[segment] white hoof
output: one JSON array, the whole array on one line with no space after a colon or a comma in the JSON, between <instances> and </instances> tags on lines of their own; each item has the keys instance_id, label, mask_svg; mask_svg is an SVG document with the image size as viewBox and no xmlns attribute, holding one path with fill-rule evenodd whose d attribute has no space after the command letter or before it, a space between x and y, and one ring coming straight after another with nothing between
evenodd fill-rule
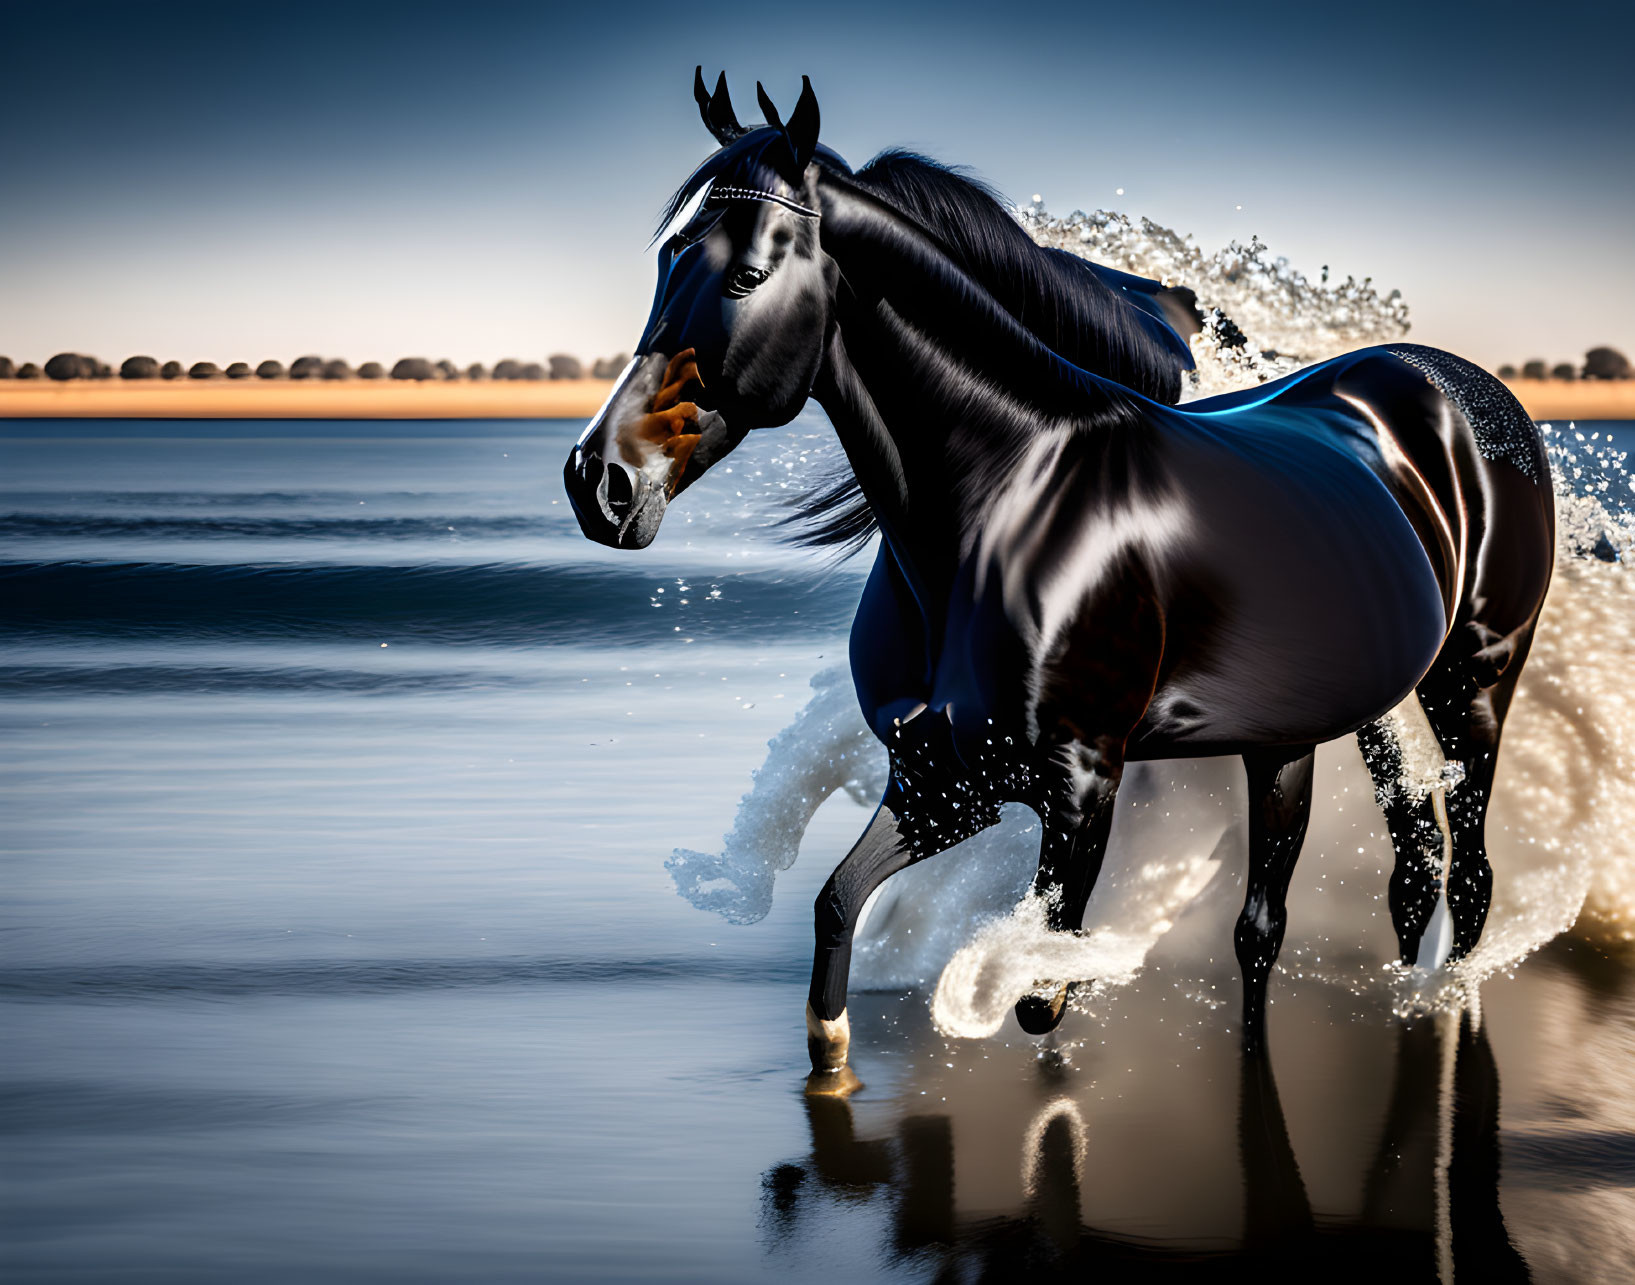
<instances>
[{"instance_id":1,"label":"white hoof","mask_svg":"<svg viewBox=\"0 0 1635 1285\"><path fill-rule=\"evenodd\" d=\"M805 1087L805 1096L810 1097L845 1098L863 1086L861 1081L849 1066L843 1066L835 1071L814 1071L808 1076Z\"/></svg>"},{"instance_id":2,"label":"white hoof","mask_svg":"<svg viewBox=\"0 0 1635 1285\"><path fill-rule=\"evenodd\" d=\"M844 1009L836 1019L826 1020L817 1017L808 1002L806 1014L807 1044L813 1070L818 1073L834 1073L845 1067L849 1048L849 1019Z\"/></svg>"},{"instance_id":3,"label":"white hoof","mask_svg":"<svg viewBox=\"0 0 1635 1285\"><path fill-rule=\"evenodd\" d=\"M1439 895L1432 915L1421 938L1420 946L1414 967L1435 973L1446 964L1452 949L1452 923L1444 891Z\"/></svg>"}]
</instances>

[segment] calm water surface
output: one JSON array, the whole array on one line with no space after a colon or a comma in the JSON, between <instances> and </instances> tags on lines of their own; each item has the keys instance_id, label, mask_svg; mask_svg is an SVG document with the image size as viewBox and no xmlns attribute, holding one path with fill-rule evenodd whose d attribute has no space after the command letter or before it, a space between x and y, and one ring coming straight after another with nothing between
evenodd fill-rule
<instances>
[{"instance_id":1,"label":"calm water surface","mask_svg":"<svg viewBox=\"0 0 1635 1285\"><path fill-rule=\"evenodd\" d=\"M808 701L811 678L839 662L865 564L830 566L777 545L765 526L833 445L819 422L758 436L672 510L655 548L625 556L583 542L560 493L560 463L580 424L11 424L0 431L0 1177L0 1271L7 1280L969 1280L1097 1272L1112 1279L1225 1277L1248 1263L1340 1278L1629 1280L1635 1262L1635 978L1614 956L1567 936L1484 989L1481 1015L1401 1021L1294 966L1275 981L1270 1067L1239 1064L1229 937L1158 942L1140 978L1050 1039L947 1040L932 1028L924 983L855 995L853 1061L866 1086L850 1102L804 1098L803 1007L813 896L868 814L842 791L819 809L765 919L736 927L680 898L664 860L677 848L716 852L769 742ZM1223 835L1219 892L1197 922L1230 924L1242 851ZM1308 858L1296 882L1322 892L1322 858Z\"/></svg>"}]
</instances>

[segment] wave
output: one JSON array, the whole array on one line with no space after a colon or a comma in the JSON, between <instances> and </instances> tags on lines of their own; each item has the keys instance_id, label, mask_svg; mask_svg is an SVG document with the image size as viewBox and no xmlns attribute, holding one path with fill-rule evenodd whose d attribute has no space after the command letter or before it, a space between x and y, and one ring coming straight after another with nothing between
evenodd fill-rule
<instances>
[{"instance_id":1,"label":"wave","mask_svg":"<svg viewBox=\"0 0 1635 1285\"><path fill-rule=\"evenodd\" d=\"M691 982L805 982L804 969L793 963L757 960L749 964L741 957L712 952L706 955L650 958L514 957L426 959L320 959L230 963L115 963L86 966L44 966L0 970L0 999L39 1001L160 999L298 994L345 995L478 987Z\"/></svg>"},{"instance_id":2,"label":"wave","mask_svg":"<svg viewBox=\"0 0 1635 1285\"><path fill-rule=\"evenodd\" d=\"M286 516L199 516L165 515L127 516L89 512L43 513L0 513L0 539L159 539L204 540L227 538L266 540L303 540L388 541L536 537L559 534L572 527L571 519L540 515L347 517L316 515Z\"/></svg>"},{"instance_id":3,"label":"wave","mask_svg":"<svg viewBox=\"0 0 1635 1285\"><path fill-rule=\"evenodd\" d=\"M112 664L108 665L19 665L0 667L0 698L64 696L212 694L225 695L274 694L353 695L357 696L434 694L533 687L548 679L491 668L479 670L421 670L392 673L310 666L254 667L200 664L182 665Z\"/></svg>"},{"instance_id":4,"label":"wave","mask_svg":"<svg viewBox=\"0 0 1635 1285\"><path fill-rule=\"evenodd\" d=\"M629 645L664 640L807 637L846 630L861 588L857 576L822 569L736 574L705 581L605 565L563 566L504 563L385 565L275 564L198 565L187 562L0 562L0 639L15 641L67 637L214 640L257 638L403 639L495 645Z\"/></svg>"},{"instance_id":5,"label":"wave","mask_svg":"<svg viewBox=\"0 0 1635 1285\"><path fill-rule=\"evenodd\" d=\"M464 493L403 490L360 490L356 488L315 488L290 491L86 489L62 490L0 490L0 508L28 512L59 507L74 512L132 509L162 510L177 509L279 509L332 507L344 512L356 507L362 493L373 503L412 506L443 505L448 512L471 500Z\"/></svg>"}]
</instances>

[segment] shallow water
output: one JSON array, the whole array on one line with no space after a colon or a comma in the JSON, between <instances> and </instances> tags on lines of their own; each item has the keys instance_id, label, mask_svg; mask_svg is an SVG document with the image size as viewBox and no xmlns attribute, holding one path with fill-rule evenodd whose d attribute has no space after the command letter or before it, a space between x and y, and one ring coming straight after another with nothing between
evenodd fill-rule
<instances>
[{"instance_id":1,"label":"shallow water","mask_svg":"<svg viewBox=\"0 0 1635 1285\"><path fill-rule=\"evenodd\" d=\"M1100 977L1051 1039L1021 1036L990 966L1034 942L1010 912L1030 873L1029 816L894 881L869 915L851 1010L860 1092L848 1102L802 1097L811 897L865 821L879 751L858 736L837 664L865 565L830 566L777 545L766 527L834 446L815 418L757 438L679 503L645 555L613 554L579 538L557 480L578 424L12 424L0 429L0 1132L0 1270L7 1279L970 1280L1056 1272L1165 1279L1304 1267L1336 1277L1627 1280L1635 1269L1635 975L1623 961L1629 867L1623 795L1597 779L1618 756L1630 660L1623 568L1584 550L1559 582L1561 627L1535 658L1525 745L1510 740L1496 808L1494 948L1476 1011L1390 974L1383 827L1350 742L1323 749L1314 834L1295 880L1284 965L1272 983L1270 1076L1236 1055L1237 977L1229 943L1243 861L1235 763L1181 764L1131 775L1105 879L1088 916ZM1577 484L1627 516L1620 471L1602 459Z\"/></svg>"}]
</instances>

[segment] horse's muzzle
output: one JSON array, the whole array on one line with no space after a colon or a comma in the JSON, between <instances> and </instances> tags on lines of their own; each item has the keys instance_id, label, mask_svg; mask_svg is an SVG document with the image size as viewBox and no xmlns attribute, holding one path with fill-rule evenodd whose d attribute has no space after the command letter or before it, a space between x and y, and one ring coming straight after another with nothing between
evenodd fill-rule
<instances>
[{"instance_id":1,"label":"horse's muzzle","mask_svg":"<svg viewBox=\"0 0 1635 1285\"><path fill-rule=\"evenodd\" d=\"M704 471L714 459L730 450L744 434L730 432L718 412L702 410L688 395L702 388L692 348L671 356L652 352L633 359L571 453L564 471L565 487L583 532L590 539L614 548L644 548L655 538L669 500Z\"/></svg>"},{"instance_id":2,"label":"horse's muzzle","mask_svg":"<svg viewBox=\"0 0 1635 1285\"><path fill-rule=\"evenodd\" d=\"M618 460L605 461L600 455L584 454L576 447L564 470L565 489L585 537L613 548L639 549L648 546L656 535L668 503L664 488Z\"/></svg>"},{"instance_id":3,"label":"horse's muzzle","mask_svg":"<svg viewBox=\"0 0 1635 1285\"><path fill-rule=\"evenodd\" d=\"M628 425L648 412L658 391L667 359L654 353L635 357L618 378L606 402L587 427L570 454L564 470L564 486L585 537L613 548L644 548L656 537L668 500L665 471L652 468L642 451L620 444Z\"/></svg>"}]
</instances>

